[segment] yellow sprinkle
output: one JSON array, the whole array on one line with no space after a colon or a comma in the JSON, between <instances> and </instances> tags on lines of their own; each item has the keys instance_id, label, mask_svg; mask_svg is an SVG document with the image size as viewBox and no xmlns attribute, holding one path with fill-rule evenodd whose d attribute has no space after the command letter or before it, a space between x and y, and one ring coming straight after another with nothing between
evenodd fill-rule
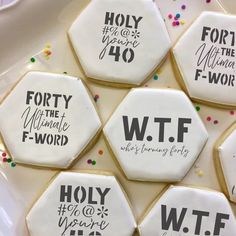
<instances>
[{"instance_id":1,"label":"yellow sprinkle","mask_svg":"<svg viewBox=\"0 0 236 236\"><path fill-rule=\"evenodd\" d=\"M197 173L198 176L200 177L204 176L204 172L202 170L198 170Z\"/></svg>"},{"instance_id":2,"label":"yellow sprinkle","mask_svg":"<svg viewBox=\"0 0 236 236\"><path fill-rule=\"evenodd\" d=\"M46 46L46 48L51 48L51 44L49 43L47 43Z\"/></svg>"},{"instance_id":3,"label":"yellow sprinkle","mask_svg":"<svg viewBox=\"0 0 236 236\"><path fill-rule=\"evenodd\" d=\"M185 24L185 20L181 19L183 20L180 20L181 25L184 25Z\"/></svg>"}]
</instances>

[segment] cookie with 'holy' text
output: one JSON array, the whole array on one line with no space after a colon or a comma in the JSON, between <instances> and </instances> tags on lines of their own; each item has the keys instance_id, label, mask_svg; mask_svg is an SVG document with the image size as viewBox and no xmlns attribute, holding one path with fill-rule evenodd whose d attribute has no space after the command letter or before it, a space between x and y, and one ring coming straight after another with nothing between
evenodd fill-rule
<instances>
[{"instance_id":1,"label":"cookie with 'holy' text","mask_svg":"<svg viewBox=\"0 0 236 236\"><path fill-rule=\"evenodd\" d=\"M84 152L88 148L88 144L95 139L101 128L101 122L93 103L89 93L81 80L64 74L57 74L33 71L26 74L23 77L3 100L0 106L0 131L7 150L15 162L37 166L51 167L56 168L66 168L70 166L74 160Z\"/></svg>"},{"instance_id":2,"label":"cookie with 'holy' text","mask_svg":"<svg viewBox=\"0 0 236 236\"><path fill-rule=\"evenodd\" d=\"M114 112L106 124L103 130L106 139L121 168L124 172L127 178L131 180L169 182L174 182L181 181L194 163L204 146L208 138L208 134L192 103L182 91L170 89L142 88L137 88L131 90Z\"/></svg>"},{"instance_id":3,"label":"cookie with 'holy' text","mask_svg":"<svg viewBox=\"0 0 236 236\"><path fill-rule=\"evenodd\" d=\"M107 85L128 86L137 86L141 84L152 74L165 58L171 46L171 43L162 17L154 1L150 0L92 0L89 4L73 23L68 32L71 44L87 77L97 82L103 83Z\"/></svg>"},{"instance_id":4,"label":"cookie with 'holy' text","mask_svg":"<svg viewBox=\"0 0 236 236\"><path fill-rule=\"evenodd\" d=\"M204 236L227 236L236 235L236 223L234 215L229 203L224 194L213 190L193 188L194 187L171 186L150 206L148 210L139 222L138 229L141 236L195 236L199 235Z\"/></svg>"},{"instance_id":5,"label":"cookie with 'holy' text","mask_svg":"<svg viewBox=\"0 0 236 236\"><path fill-rule=\"evenodd\" d=\"M235 123L229 127L222 135L217 141L214 148L214 159L218 177L222 188L224 192L232 202L236 203L236 174L235 170L236 158L236 148L235 144L236 136L236 123Z\"/></svg>"},{"instance_id":6,"label":"cookie with 'holy' text","mask_svg":"<svg viewBox=\"0 0 236 236\"><path fill-rule=\"evenodd\" d=\"M236 34L236 16L213 12L203 12L193 23L189 29L183 34L173 48L172 53L173 64L178 78L182 86L192 99L196 101L224 108L236 107L236 85L235 74L236 64L235 56Z\"/></svg>"},{"instance_id":7,"label":"cookie with 'holy' text","mask_svg":"<svg viewBox=\"0 0 236 236\"><path fill-rule=\"evenodd\" d=\"M54 236L96 236L132 236L136 227L136 223L126 196L124 192L114 176L108 173L100 171L96 173L76 172L61 172L51 183L43 194L36 202L28 214L26 220L30 235L33 236L43 236L47 235Z\"/></svg>"}]
</instances>

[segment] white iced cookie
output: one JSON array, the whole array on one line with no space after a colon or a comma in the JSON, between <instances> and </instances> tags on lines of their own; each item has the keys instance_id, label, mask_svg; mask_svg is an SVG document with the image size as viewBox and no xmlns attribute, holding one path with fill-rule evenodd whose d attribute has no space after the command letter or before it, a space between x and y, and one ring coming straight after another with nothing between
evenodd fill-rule
<instances>
[{"instance_id":1,"label":"white iced cookie","mask_svg":"<svg viewBox=\"0 0 236 236\"><path fill-rule=\"evenodd\" d=\"M217 172L222 188L231 201L236 203L236 173L235 169L236 163L236 147L235 143L236 139L236 123L234 123L229 129L228 128L215 144L214 155Z\"/></svg>"},{"instance_id":2,"label":"white iced cookie","mask_svg":"<svg viewBox=\"0 0 236 236\"><path fill-rule=\"evenodd\" d=\"M170 48L171 44L164 22L156 5L152 0L93 0L85 9L74 22L69 30L69 35L72 45L87 76L88 77L104 83L128 84L129 86L141 84L156 68L162 62Z\"/></svg>"},{"instance_id":3,"label":"white iced cookie","mask_svg":"<svg viewBox=\"0 0 236 236\"><path fill-rule=\"evenodd\" d=\"M176 69L182 84L192 99L214 105L225 107L236 107L236 83L235 76L236 62L235 58L236 32L236 16L213 12L203 12L183 35L174 47L173 50L174 65Z\"/></svg>"},{"instance_id":4,"label":"white iced cookie","mask_svg":"<svg viewBox=\"0 0 236 236\"><path fill-rule=\"evenodd\" d=\"M87 90L80 79L65 75L37 72L28 72L20 81L3 101L0 107L0 130L6 146L15 162L33 165L50 167L63 168L68 167L75 158L77 158L99 131L101 126L101 123Z\"/></svg>"},{"instance_id":5,"label":"white iced cookie","mask_svg":"<svg viewBox=\"0 0 236 236\"><path fill-rule=\"evenodd\" d=\"M126 197L115 177L110 175L104 175L83 173L67 172L61 172L49 186L30 211L26 219L29 231L31 236L43 236L47 235L54 236L119 236L132 236L136 226L135 220Z\"/></svg>"},{"instance_id":6,"label":"white iced cookie","mask_svg":"<svg viewBox=\"0 0 236 236\"><path fill-rule=\"evenodd\" d=\"M195 236L206 236L204 235L213 236L230 236L236 235L236 223L235 218L229 203L226 198L222 193L214 191L178 186L171 186L150 208L143 218L138 227L139 228L140 236Z\"/></svg>"},{"instance_id":7,"label":"white iced cookie","mask_svg":"<svg viewBox=\"0 0 236 236\"><path fill-rule=\"evenodd\" d=\"M184 177L198 156L207 141L208 135L206 130L203 124L190 101L182 91L169 89L138 88L131 90L118 107L105 126L103 131L107 140L127 178L132 180L178 182Z\"/></svg>"}]
</instances>

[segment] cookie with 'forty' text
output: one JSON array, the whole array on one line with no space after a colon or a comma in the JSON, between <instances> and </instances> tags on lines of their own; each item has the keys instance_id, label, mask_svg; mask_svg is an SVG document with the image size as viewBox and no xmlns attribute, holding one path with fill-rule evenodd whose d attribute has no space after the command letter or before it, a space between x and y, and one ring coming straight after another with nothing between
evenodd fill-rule
<instances>
[{"instance_id":1,"label":"cookie with 'forty' text","mask_svg":"<svg viewBox=\"0 0 236 236\"><path fill-rule=\"evenodd\" d=\"M26 74L23 77L3 100L0 106L0 131L6 148L15 162L32 165L59 168L66 168L70 166L72 162L86 150L90 142L95 139L101 128L101 124L100 119L94 106L90 95L85 86L81 80L67 75L33 71Z\"/></svg>"},{"instance_id":2,"label":"cookie with 'forty' text","mask_svg":"<svg viewBox=\"0 0 236 236\"><path fill-rule=\"evenodd\" d=\"M236 16L213 12L203 12L193 23L189 29L184 33L173 48L172 53L173 62L176 74L182 86L193 100L204 103L221 107L223 108L236 107L236 82L235 78L236 62L235 58L236 32Z\"/></svg>"},{"instance_id":3,"label":"cookie with 'forty' text","mask_svg":"<svg viewBox=\"0 0 236 236\"><path fill-rule=\"evenodd\" d=\"M224 192L232 202L236 203L236 174L235 170L236 160L236 148L235 144L236 136L236 123L235 123L229 127L221 136L217 141L214 148L214 158L215 164L217 171L217 173L222 189Z\"/></svg>"},{"instance_id":4,"label":"cookie with 'forty' text","mask_svg":"<svg viewBox=\"0 0 236 236\"><path fill-rule=\"evenodd\" d=\"M99 171L98 173L92 172L88 173L84 172L61 172L51 183L43 194L36 202L28 214L26 220L28 227L31 236L43 236L47 235L54 236L100 236L132 236L136 227L136 223L129 204L127 197L115 177L111 174Z\"/></svg>"},{"instance_id":5,"label":"cookie with 'forty' text","mask_svg":"<svg viewBox=\"0 0 236 236\"><path fill-rule=\"evenodd\" d=\"M156 5L155 1L151 0L92 0L89 4L73 23L68 32L73 48L87 77L94 81L103 83L107 85L129 86L136 86L142 84L157 68L165 58L171 46L171 43L162 17Z\"/></svg>"},{"instance_id":6,"label":"cookie with 'forty' text","mask_svg":"<svg viewBox=\"0 0 236 236\"><path fill-rule=\"evenodd\" d=\"M227 236L236 235L236 223L235 218L229 203L224 194L212 190L178 186L171 186L160 196L154 202L142 218L138 226L140 236L200 236Z\"/></svg>"},{"instance_id":7,"label":"cookie with 'forty' text","mask_svg":"<svg viewBox=\"0 0 236 236\"><path fill-rule=\"evenodd\" d=\"M172 182L180 181L186 174L197 158L204 146L208 138L208 134L192 103L182 91L169 89L141 88L131 90L114 112L106 124L103 130L106 139L118 162L128 179L133 180L149 181Z\"/></svg>"}]
</instances>

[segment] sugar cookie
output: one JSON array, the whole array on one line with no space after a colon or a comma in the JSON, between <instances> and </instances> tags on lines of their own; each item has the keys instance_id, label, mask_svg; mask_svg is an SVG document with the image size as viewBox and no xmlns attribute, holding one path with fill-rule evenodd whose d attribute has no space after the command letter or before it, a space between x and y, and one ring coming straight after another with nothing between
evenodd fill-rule
<instances>
[{"instance_id":1,"label":"sugar cookie","mask_svg":"<svg viewBox=\"0 0 236 236\"><path fill-rule=\"evenodd\" d=\"M151 0L93 0L78 17L74 22L68 32L74 50L77 55L86 75L96 81L106 83L114 83L120 85L132 86L139 85L149 76L164 59L171 46L170 40L161 15L155 3Z\"/></svg>"},{"instance_id":2,"label":"sugar cookie","mask_svg":"<svg viewBox=\"0 0 236 236\"><path fill-rule=\"evenodd\" d=\"M30 211L27 217L27 224L31 236L43 236L47 235L54 236L74 235L87 236L93 235L108 236L132 236L136 226L135 220L125 195L114 176L106 174L79 173L73 172L62 172L56 177L43 194L36 202Z\"/></svg>"},{"instance_id":3,"label":"sugar cookie","mask_svg":"<svg viewBox=\"0 0 236 236\"><path fill-rule=\"evenodd\" d=\"M32 165L59 168L67 168L76 157L78 157L100 130L101 124L99 117L87 91L81 80L71 76L41 72L28 72L20 81L3 101L0 107L0 130L6 146L15 162Z\"/></svg>"},{"instance_id":4,"label":"sugar cookie","mask_svg":"<svg viewBox=\"0 0 236 236\"><path fill-rule=\"evenodd\" d=\"M214 156L217 172L222 188L231 201L236 203L236 174L235 170L236 160L236 148L235 144L236 136L236 123L234 123L230 128L225 131L223 135L219 138L215 145L214 152Z\"/></svg>"},{"instance_id":5,"label":"sugar cookie","mask_svg":"<svg viewBox=\"0 0 236 236\"><path fill-rule=\"evenodd\" d=\"M235 218L229 203L226 198L222 193L214 191L178 186L171 186L150 208L141 221L138 227L139 228L140 236L180 236L178 235L194 236L201 235L227 236L236 235L236 223Z\"/></svg>"},{"instance_id":6,"label":"sugar cookie","mask_svg":"<svg viewBox=\"0 0 236 236\"><path fill-rule=\"evenodd\" d=\"M180 181L186 174L198 156L207 141L208 135L206 130L203 124L189 99L182 91L169 89L142 88L138 88L130 91L121 103L108 121L103 130L106 138L110 146L120 165L128 179L134 180L153 181L162 181L171 182Z\"/></svg>"},{"instance_id":7,"label":"sugar cookie","mask_svg":"<svg viewBox=\"0 0 236 236\"><path fill-rule=\"evenodd\" d=\"M192 99L201 102L222 107L223 108L232 107L236 107L236 95L235 64L236 16L213 12L203 12L183 35L173 48L173 53L174 66L181 83Z\"/></svg>"}]
</instances>

